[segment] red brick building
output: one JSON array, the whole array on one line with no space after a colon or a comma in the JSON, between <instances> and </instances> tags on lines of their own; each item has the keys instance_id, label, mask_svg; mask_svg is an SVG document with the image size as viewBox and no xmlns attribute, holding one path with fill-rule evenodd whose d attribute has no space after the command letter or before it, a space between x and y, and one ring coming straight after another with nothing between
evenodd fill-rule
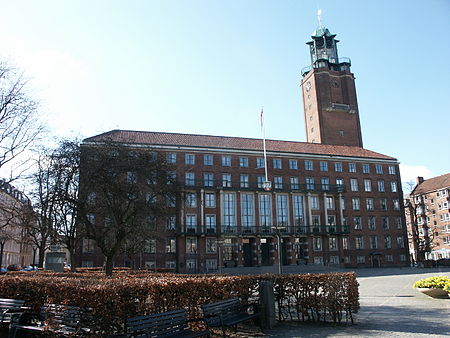
<instances>
[{"instance_id":1,"label":"red brick building","mask_svg":"<svg viewBox=\"0 0 450 338\"><path fill-rule=\"evenodd\" d=\"M416 261L422 261L425 259L435 260L444 259L450 259L450 173L425 180L421 177L417 177L417 183L407 199L405 211L408 232L409 246L412 260Z\"/></svg>"},{"instance_id":2,"label":"red brick building","mask_svg":"<svg viewBox=\"0 0 450 338\"><path fill-rule=\"evenodd\" d=\"M272 184L272 189L264 189L265 165L262 140L234 137L114 130L85 140L82 147L97 146L107 139L130 147L130 152L155 151L176 165L176 178L183 185L177 201L171 205L172 215L158 222L156 239L149 239L149 249L133 258L118 257L116 265L126 265L173 268L181 272L203 272L215 270L222 266L261 266L278 264L280 257L282 264L305 264L372 267L409 264L409 260L399 168L396 159L363 148L354 77L350 70L350 59L338 59L335 36L323 27L314 33L310 42L311 66L303 72L302 86L308 143L271 140L266 141L268 179ZM83 265L102 265L102 260L92 242L85 240L81 257Z\"/></svg>"}]
</instances>

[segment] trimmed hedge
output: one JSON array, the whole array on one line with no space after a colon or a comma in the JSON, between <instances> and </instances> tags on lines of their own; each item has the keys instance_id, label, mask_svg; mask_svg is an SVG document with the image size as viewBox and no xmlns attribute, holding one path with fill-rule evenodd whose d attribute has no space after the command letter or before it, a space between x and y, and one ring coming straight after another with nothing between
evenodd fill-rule
<instances>
[{"instance_id":1,"label":"trimmed hedge","mask_svg":"<svg viewBox=\"0 0 450 338\"><path fill-rule=\"evenodd\" d=\"M142 314L155 313L181 308L187 309L191 318L201 317L200 305L233 297L239 297L244 304L259 303L259 281L264 280L271 280L274 284L275 295L278 306L279 320L329 320L340 323L344 314L353 321L352 314L359 310L358 284L354 273L311 274L299 275L250 275L242 276L157 274L146 272L123 271L115 274L114 278L106 278L103 274L95 272L73 273L51 273L47 272L25 273L9 273L0 277L0 298L26 299L26 304L36 310L44 303L62 303L82 307L88 315L83 318L83 326L90 328L99 336L123 331L126 318Z\"/></svg>"}]
</instances>

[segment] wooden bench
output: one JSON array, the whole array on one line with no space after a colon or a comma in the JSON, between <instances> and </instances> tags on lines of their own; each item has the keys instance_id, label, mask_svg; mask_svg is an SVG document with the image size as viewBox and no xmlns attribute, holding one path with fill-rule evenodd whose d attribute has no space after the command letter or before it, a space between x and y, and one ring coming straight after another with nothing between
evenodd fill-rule
<instances>
[{"instance_id":1,"label":"wooden bench","mask_svg":"<svg viewBox=\"0 0 450 338\"><path fill-rule=\"evenodd\" d=\"M11 321L12 314L15 313L22 312L25 301L24 300L8 299L0 298L0 326L9 325Z\"/></svg>"},{"instance_id":2,"label":"wooden bench","mask_svg":"<svg viewBox=\"0 0 450 338\"><path fill-rule=\"evenodd\" d=\"M250 314L246 311L249 306L242 306L238 298L234 298L216 302L210 304L202 305L202 308L208 327L221 327L224 338L226 335L225 331L227 327L234 327L235 331L237 330L237 324L249 320L254 320L259 317L259 315L254 308L254 313Z\"/></svg>"},{"instance_id":3,"label":"wooden bench","mask_svg":"<svg viewBox=\"0 0 450 338\"><path fill-rule=\"evenodd\" d=\"M199 319L188 320L186 310L182 309L160 313L134 317L127 320L127 332L126 337L183 337L187 338L192 337L210 336L211 332L208 330L198 331L194 331L189 328L188 322L193 321L198 321Z\"/></svg>"},{"instance_id":4,"label":"wooden bench","mask_svg":"<svg viewBox=\"0 0 450 338\"><path fill-rule=\"evenodd\" d=\"M29 313L25 312L17 316L14 316L11 322L9 332L9 337L14 338L19 331L33 332L35 334L39 334L44 332L52 332L61 336L70 335L76 335L82 331L80 323L81 319L81 311L79 307L59 304L47 304L43 306L38 314Z\"/></svg>"}]
</instances>

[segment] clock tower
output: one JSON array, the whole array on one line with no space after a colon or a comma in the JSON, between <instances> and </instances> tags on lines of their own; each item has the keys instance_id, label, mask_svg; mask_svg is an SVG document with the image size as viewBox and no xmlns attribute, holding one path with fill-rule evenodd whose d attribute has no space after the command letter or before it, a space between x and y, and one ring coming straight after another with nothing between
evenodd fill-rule
<instances>
[{"instance_id":1,"label":"clock tower","mask_svg":"<svg viewBox=\"0 0 450 338\"><path fill-rule=\"evenodd\" d=\"M310 49L311 65L302 70L301 88L302 89L307 142L334 145L341 145L363 147L354 76L350 71L351 61L347 58L339 58L338 55L336 35L330 33L326 27L320 27L311 35L312 41L306 42Z\"/></svg>"}]
</instances>

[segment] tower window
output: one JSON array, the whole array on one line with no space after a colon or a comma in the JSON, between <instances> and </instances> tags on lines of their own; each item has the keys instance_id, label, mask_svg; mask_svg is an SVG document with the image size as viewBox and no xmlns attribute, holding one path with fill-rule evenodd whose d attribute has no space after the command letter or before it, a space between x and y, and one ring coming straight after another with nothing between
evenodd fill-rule
<instances>
[{"instance_id":1,"label":"tower window","mask_svg":"<svg viewBox=\"0 0 450 338\"><path fill-rule=\"evenodd\" d=\"M344 136L344 131L343 130L339 130L339 136Z\"/></svg>"}]
</instances>

